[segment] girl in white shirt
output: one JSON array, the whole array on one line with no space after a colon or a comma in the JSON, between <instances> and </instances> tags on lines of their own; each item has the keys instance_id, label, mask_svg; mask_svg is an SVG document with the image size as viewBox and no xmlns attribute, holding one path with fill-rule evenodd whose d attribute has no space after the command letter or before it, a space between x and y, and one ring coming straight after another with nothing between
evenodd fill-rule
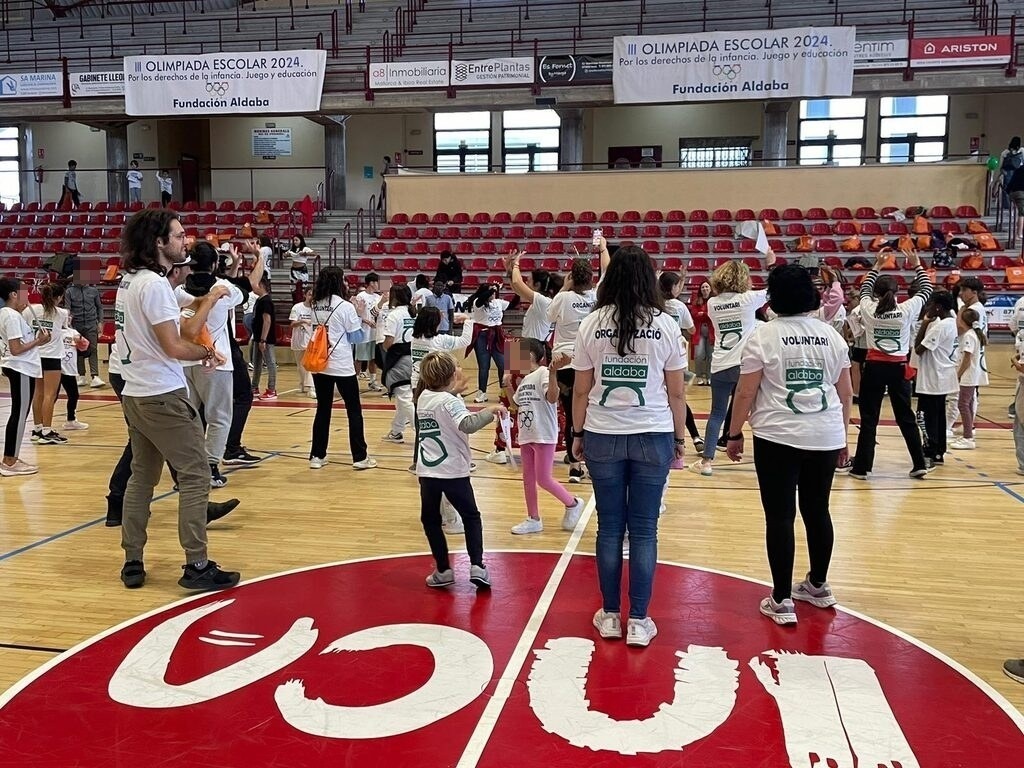
<instances>
[{"instance_id":1,"label":"girl in white shirt","mask_svg":"<svg viewBox=\"0 0 1024 768\"><path fill-rule=\"evenodd\" d=\"M670 272L662 273L658 279L659 290L663 299L666 313L675 319L679 325L682 335L682 339L684 359L689 360L688 348L695 329L695 324L689 310L683 302L678 299L685 284L685 269L679 273ZM686 426L697 453L703 452L704 441L701 437L696 425L691 408L687 404L686 417Z\"/></svg>"},{"instance_id":2,"label":"girl in white shirt","mask_svg":"<svg viewBox=\"0 0 1024 768\"><path fill-rule=\"evenodd\" d=\"M478 393L473 401L477 403L487 402L488 397L486 392L492 360L497 367L499 384L503 379L505 367L504 348L506 337L502 324L504 312L510 303L499 298L499 285L484 284L467 301L475 326L474 348L478 365Z\"/></svg>"},{"instance_id":3,"label":"girl in white shirt","mask_svg":"<svg viewBox=\"0 0 1024 768\"><path fill-rule=\"evenodd\" d=\"M490 424L497 415L508 414L503 406L495 405L475 414L471 413L458 393L465 383L456 359L448 352L431 352L421 361L420 378L415 392L418 438L416 472L419 479L421 503L421 521L436 565L435 569L426 579L427 586L437 588L451 586L455 581L448 555L448 548L442 525L441 507L442 497L446 497L462 519L470 563L470 581L480 588L490 588L489 574L483 560L483 540L481 519L470 480L471 452L468 436Z\"/></svg>"},{"instance_id":4,"label":"girl in white shirt","mask_svg":"<svg viewBox=\"0 0 1024 768\"><path fill-rule=\"evenodd\" d=\"M411 382L411 344L416 311L412 304L412 291L406 284L396 284L391 286L389 293L389 310L383 324L382 346L384 350L382 376L386 393L395 399L396 410L389 432L382 438L386 442L404 444L404 428L415 419Z\"/></svg>"},{"instance_id":5,"label":"girl in white shirt","mask_svg":"<svg viewBox=\"0 0 1024 768\"><path fill-rule=\"evenodd\" d=\"M924 478L929 470L924 455L920 432L911 403L911 389L907 371L907 364L912 342L912 328L933 291L932 283L921 266L917 252L905 252L907 263L917 270L914 282L915 295L900 304L896 299L898 286L894 277L880 274L883 264L891 257L887 249L882 248L861 287L860 315L868 347L862 375L858 400L861 423L856 452L850 472L851 477L865 481L873 466L876 446L877 427L883 399L887 390L894 415L912 459L911 477Z\"/></svg>"},{"instance_id":6,"label":"girl in white shirt","mask_svg":"<svg viewBox=\"0 0 1024 768\"><path fill-rule=\"evenodd\" d=\"M957 368L957 375L959 383L959 395L958 402L963 428L963 436L950 444L950 448L958 450L973 450L976 446L974 435L975 411L974 402L977 391L977 387L988 384L988 375L983 363L983 353L986 341L980 316L975 309L965 308L960 311L957 321L957 327L960 334L959 343L959 360Z\"/></svg>"},{"instance_id":7,"label":"girl in white shirt","mask_svg":"<svg viewBox=\"0 0 1024 768\"><path fill-rule=\"evenodd\" d=\"M46 283L41 289L43 305L29 305L22 313L25 320L34 328L45 330L50 333L50 341L38 348L42 371L42 378L35 390L33 401L34 426L32 432L32 441L41 444L64 444L68 442L67 438L52 429L53 412L60 385L62 361L64 354L63 329L70 325L69 312L61 306L64 295L64 286L54 283Z\"/></svg>"},{"instance_id":8,"label":"girl in white shirt","mask_svg":"<svg viewBox=\"0 0 1024 768\"><path fill-rule=\"evenodd\" d=\"M943 464L946 447L946 396L957 394L959 389L956 373L956 352L958 345L958 334L955 315L956 300L950 292L942 291L934 294L925 309L925 314L915 340L915 350L918 358L916 391L918 400L918 412L923 418L925 439L923 445L926 461L930 461L933 466Z\"/></svg>"},{"instance_id":9,"label":"girl in white shirt","mask_svg":"<svg viewBox=\"0 0 1024 768\"><path fill-rule=\"evenodd\" d=\"M827 580L834 538L829 508L830 492L837 465L844 462L847 454L847 432L852 399L847 344L840 334L815 316L821 299L807 270L795 264L774 269L768 277L770 305L777 318L756 328L743 348L741 369L726 450L731 461L740 461L743 453L743 425L749 419L754 434L753 458L766 520L766 543L773 584L772 593L760 603L760 612L779 625L797 623L794 598L824 609L837 603ZM792 578L795 545L793 528L798 499L801 516L806 530L810 568L803 582L793 585Z\"/></svg>"},{"instance_id":10,"label":"girl in white shirt","mask_svg":"<svg viewBox=\"0 0 1024 768\"><path fill-rule=\"evenodd\" d=\"M715 295L707 300L708 315L713 325L715 342L710 370L712 395L711 410L706 426L703 457L691 466L703 476L710 476L721 431L729 420L729 405L740 375L740 365L743 346L756 326L756 313L767 301L766 291L752 291L748 266L737 258L715 270L710 280ZM769 249L766 258L767 267L772 268L775 262L775 253Z\"/></svg>"},{"instance_id":11,"label":"girl in white shirt","mask_svg":"<svg viewBox=\"0 0 1024 768\"><path fill-rule=\"evenodd\" d=\"M64 353L61 362L61 372L60 385L64 390L67 396L67 419L62 428L66 431L88 430L89 424L77 421L77 407L79 400L79 390L77 382L77 358L78 352L88 350L89 341L74 329L69 326L62 329L62 337Z\"/></svg>"},{"instance_id":12,"label":"girl in white shirt","mask_svg":"<svg viewBox=\"0 0 1024 768\"><path fill-rule=\"evenodd\" d=\"M568 356L561 355L545 367L546 351L544 344L536 339L523 339L517 344L520 370L530 371L519 384L511 398L517 406L518 438L523 468L523 482L528 518L510 529L513 534L528 534L541 532L543 528L538 506L537 487L541 487L557 499L565 508L561 528L570 531L574 529L583 509L583 501L571 495L553 478L552 471L558 439L557 401L560 393L556 377L559 368L570 363Z\"/></svg>"},{"instance_id":13,"label":"girl in white shirt","mask_svg":"<svg viewBox=\"0 0 1024 768\"><path fill-rule=\"evenodd\" d=\"M328 354L327 365L323 371L313 373L313 381L317 399L317 406L312 428L312 442L310 456L310 469L319 469L326 466L334 392L336 387L344 402L348 420L349 440L354 469L363 470L377 467L377 461L367 453L358 384L353 359L352 344L363 340L362 323L352 304L345 300L347 292L342 270L336 267L324 267L319 274L314 288L311 307L313 314L313 333L320 326L324 326L327 334Z\"/></svg>"},{"instance_id":14,"label":"girl in white shirt","mask_svg":"<svg viewBox=\"0 0 1024 768\"><path fill-rule=\"evenodd\" d=\"M34 332L21 314L28 304L28 289L21 281L11 278L0 278L0 301L4 302L0 309L0 367L4 376L9 380L11 392L11 409L5 431L4 454L0 467L0 476L14 476L36 474L38 467L22 461L19 457L26 422L35 387L35 380L41 377L42 371L38 348L50 342L52 336L44 329Z\"/></svg>"},{"instance_id":15,"label":"girl in white shirt","mask_svg":"<svg viewBox=\"0 0 1024 768\"><path fill-rule=\"evenodd\" d=\"M289 319L291 330L291 348L299 375L300 392L314 398L316 397L311 374L302 366L302 358L311 339L313 314L311 307L313 291L312 287L307 287L304 292L304 300L294 304L289 313Z\"/></svg>"},{"instance_id":16,"label":"girl in white shirt","mask_svg":"<svg viewBox=\"0 0 1024 768\"><path fill-rule=\"evenodd\" d=\"M427 298L433 295L427 275L421 273L416 276L415 283L415 291L413 292L412 305L418 309L425 305Z\"/></svg>"},{"instance_id":17,"label":"girl in white shirt","mask_svg":"<svg viewBox=\"0 0 1024 768\"><path fill-rule=\"evenodd\" d=\"M293 282L302 283L308 283L310 278L308 270L308 259L316 254L311 249L307 247L304 238L301 234L295 234L292 238L290 247L283 255L291 261L290 272L290 277Z\"/></svg>"}]
</instances>

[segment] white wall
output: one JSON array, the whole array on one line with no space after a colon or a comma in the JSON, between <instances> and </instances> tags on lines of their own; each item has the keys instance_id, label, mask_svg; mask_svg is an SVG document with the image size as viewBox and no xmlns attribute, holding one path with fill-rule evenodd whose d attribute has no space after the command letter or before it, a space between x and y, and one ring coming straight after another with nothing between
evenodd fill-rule
<instances>
[{"instance_id":1,"label":"white wall","mask_svg":"<svg viewBox=\"0 0 1024 768\"><path fill-rule=\"evenodd\" d=\"M380 192L379 172L385 155L394 157L396 152L402 152L404 165L433 165L433 131L431 114L423 112L406 114L363 114L350 117L346 125L346 191L348 208L353 209L367 206L370 196ZM364 178L364 167L372 168L372 179ZM422 151L422 155L408 155L409 150Z\"/></svg>"},{"instance_id":2,"label":"white wall","mask_svg":"<svg viewBox=\"0 0 1024 768\"><path fill-rule=\"evenodd\" d=\"M82 124L66 122L31 123L34 149L36 154L35 164L44 166L44 181L42 187L42 202L58 202L68 159L75 159L78 163L77 181L83 200L105 200L107 196L106 157L105 133L94 131ZM39 149L43 150L44 158L39 159Z\"/></svg>"}]
</instances>

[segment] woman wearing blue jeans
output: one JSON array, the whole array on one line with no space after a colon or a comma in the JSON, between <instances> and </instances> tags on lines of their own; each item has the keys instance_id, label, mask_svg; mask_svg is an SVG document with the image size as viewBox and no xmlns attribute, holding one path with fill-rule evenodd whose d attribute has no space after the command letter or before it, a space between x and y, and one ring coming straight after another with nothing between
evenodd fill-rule
<instances>
[{"instance_id":1,"label":"woman wearing blue jeans","mask_svg":"<svg viewBox=\"0 0 1024 768\"><path fill-rule=\"evenodd\" d=\"M474 399L475 404L488 401L487 386L492 360L497 368L499 386L503 379L505 368L504 348L505 336L502 324L503 314L510 302L498 298L498 285L483 285L470 298L467 303L470 309L470 315L474 323L474 349L478 365L478 393Z\"/></svg>"},{"instance_id":2,"label":"woman wearing blue jeans","mask_svg":"<svg viewBox=\"0 0 1024 768\"><path fill-rule=\"evenodd\" d=\"M657 529L661 499L672 460L683 458L686 433L685 367L679 324L663 310L650 257L641 248L630 246L620 248L610 262L598 290L596 308L580 325L572 364L576 374L573 395L573 411L577 454L585 457L594 487L598 519L597 566L603 605L592 620L600 636L609 640L623 637L620 604L623 562L622 545L627 531L630 539L629 578L629 617L626 630L626 643L646 647L658 632L654 621L647 616L657 559Z\"/></svg>"},{"instance_id":3,"label":"woman wearing blue jeans","mask_svg":"<svg viewBox=\"0 0 1024 768\"><path fill-rule=\"evenodd\" d=\"M713 271L710 284L716 295L707 300L708 315L714 327L714 345L711 364L711 385L712 395L711 410L706 426L703 457L690 467L703 476L711 476L718 441L725 423L729 404L740 375L740 364L743 347L756 326L756 313L767 301L767 291L752 291L749 270L746 264L736 258ZM766 255L766 264L769 269L775 265L775 254L770 248Z\"/></svg>"}]
</instances>

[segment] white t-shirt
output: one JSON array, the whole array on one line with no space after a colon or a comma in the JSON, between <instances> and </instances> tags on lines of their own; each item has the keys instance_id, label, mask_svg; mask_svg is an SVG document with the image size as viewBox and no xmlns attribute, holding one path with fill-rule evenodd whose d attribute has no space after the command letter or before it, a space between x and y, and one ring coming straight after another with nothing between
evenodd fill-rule
<instances>
[{"instance_id":1,"label":"white t-shirt","mask_svg":"<svg viewBox=\"0 0 1024 768\"><path fill-rule=\"evenodd\" d=\"M446 334L438 334L430 338L411 338L412 371L410 381L413 388L418 386L421 360L431 351L446 351L453 352L460 349L466 349L471 345L473 337L473 328L474 324L472 320L468 320L464 323L462 334L458 337Z\"/></svg>"},{"instance_id":2,"label":"white t-shirt","mask_svg":"<svg viewBox=\"0 0 1024 768\"><path fill-rule=\"evenodd\" d=\"M501 325L504 311L508 308L509 302L501 299L491 299L488 304L482 307L476 307L474 304L471 311L471 317L476 324L486 327L493 327Z\"/></svg>"},{"instance_id":3,"label":"white t-shirt","mask_svg":"<svg viewBox=\"0 0 1024 768\"><path fill-rule=\"evenodd\" d=\"M364 289L358 293L353 303L359 316L363 323L363 327L370 331L371 339L374 335L372 325L377 321L378 315L377 305L380 299L380 294L368 291Z\"/></svg>"},{"instance_id":4,"label":"white t-shirt","mask_svg":"<svg viewBox=\"0 0 1024 768\"><path fill-rule=\"evenodd\" d=\"M26 322L31 326L51 332L51 340L47 343L38 347L39 357L49 359L61 359L64 354L62 329L69 325L69 310L57 306L53 314L46 314L44 307L40 305L30 305L23 310L22 314Z\"/></svg>"},{"instance_id":5,"label":"white t-shirt","mask_svg":"<svg viewBox=\"0 0 1024 768\"><path fill-rule=\"evenodd\" d=\"M665 300L665 312L675 319L681 329L693 332L695 325L692 316L687 306L677 298Z\"/></svg>"},{"instance_id":6,"label":"white t-shirt","mask_svg":"<svg viewBox=\"0 0 1024 768\"><path fill-rule=\"evenodd\" d=\"M858 306L851 310L846 318L846 322L854 338L854 342L853 346L856 348L865 349L867 348L866 334L862 318L862 311L859 303Z\"/></svg>"},{"instance_id":7,"label":"white t-shirt","mask_svg":"<svg viewBox=\"0 0 1024 768\"><path fill-rule=\"evenodd\" d=\"M141 189L143 179L143 175L141 171L137 169L132 169L126 172L126 178L129 189Z\"/></svg>"},{"instance_id":8,"label":"white t-shirt","mask_svg":"<svg viewBox=\"0 0 1024 768\"><path fill-rule=\"evenodd\" d=\"M860 311L860 320L863 325L867 343L867 349L897 357L908 356L913 342L912 329L924 306L925 301L920 294L896 305L896 309L879 317L875 316L878 300L871 296L862 296L859 306Z\"/></svg>"},{"instance_id":9,"label":"white t-shirt","mask_svg":"<svg viewBox=\"0 0 1024 768\"><path fill-rule=\"evenodd\" d=\"M180 332L179 306L169 282L165 277L149 270L142 270L136 273L127 273L119 284L115 305L115 318L116 338L121 355L122 375L125 380L124 395L135 397L155 396L181 389L188 389L181 363L168 357L160 345L152 326L171 321Z\"/></svg>"},{"instance_id":10,"label":"white t-shirt","mask_svg":"<svg viewBox=\"0 0 1024 768\"><path fill-rule=\"evenodd\" d=\"M404 306L399 306L390 311L383 325L383 337L392 337L394 343L408 343L412 341L412 332L415 320L409 314L408 307Z\"/></svg>"},{"instance_id":11,"label":"white t-shirt","mask_svg":"<svg viewBox=\"0 0 1024 768\"><path fill-rule=\"evenodd\" d=\"M313 310L302 301L293 305L290 311L289 318L289 322L306 321L311 325L300 325L292 327L291 340L291 349L296 350L302 350L306 349L311 338L312 332L311 327L313 319Z\"/></svg>"},{"instance_id":12,"label":"white t-shirt","mask_svg":"<svg viewBox=\"0 0 1024 768\"><path fill-rule=\"evenodd\" d=\"M535 292L532 303L523 316L522 337L546 342L554 329L554 323L548 320L547 313L552 302L551 298Z\"/></svg>"},{"instance_id":13,"label":"white t-shirt","mask_svg":"<svg viewBox=\"0 0 1024 768\"><path fill-rule=\"evenodd\" d=\"M423 306L429 296L433 295L431 288L420 288L415 291L412 298L412 305L417 308Z\"/></svg>"},{"instance_id":14,"label":"white t-shirt","mask_svg":"<svg viewBox=\"0 0 1024 768\"><path fill-rule=\"evenodd\" d=\"M123 377L123 369L117 343L115 338L115 342L110 345L110 352L108 364L108 372ZM74 375L77 375L77 363L76 366L76 371Z\"/></svg>"},{"instance_id":15,"label":"white t-shirt","mask_svg":"<svg viewBox=\"0 0 1024 768\"><path fill-rule=\"evenodd\" d=\"M222 298L210 309L205 325L217 351L227 361L216 369L223 371L233 371L230 338L232 331L233 308L243 302L244 296L238 287L224 279L218 279L214 285L224 285L228 290L228 294ZM175 296L180 308L184 309L190 307L197 299L186 292L183 286L178 286L175 291ZM188 367L199 365L201 361L182 361L183 366Z\"/></svg>"},{"instance_id":16,"label":"white t-shirt","mask_svg":"<svg viewBox=\"0 0 1024 768\"><path fill-rule=\"evenodd\" d=\"M757 310L765 304L767 299L767 291L748 291L743 293L725 293L709 298L707 302L708 315L714 327L715 339L711 364L711 372L716 373L740 365L743 346L755 327Z\"/></svg>"},{"instance_id":17,"label":"white t-shirt","mask_svg":"<svg viewBox=\"0 0 1024 768\"><path fill-rule=\"evenodd\" d=\"M157 178L161 192L171 194L173 191L173 181L171 177L157 174Z\"/></svg>"},{"instance_id":18,"label":"white t-shirt","mask_svg":"<svg viewBox=\"0 0 1024 768\"><path fill-rule=\"evenodd\" d=\"M574 291L562 291L554 297L547 311L547 318L554 326L554 335L553 354L563 354L572 355L576 342L581 322L592 312L596 301L596 291L592 289L581 294Z\"/></svg>"},{"instance_id":19,"label":"white t-shirt","mask_svg":"<svg viewBox=\"0 0 1024 768\"><path fill-rule=\"evenodd\" d=\"M741 363L741 374L762 371L762 377L752 408L749 421L754 434L761 439L804 450L838 450L848 445L844 426L842 403L836 388L843 370L850 367L848 345L838 332L815 316L792 316L779 318L756 328L744 344Z\"/></svg>"},{"instance_id":20,"label":"white t-shirt","mask_svg":"<svg viewBox=\"0 0 1024 768\"><path fill-rule=\"evenodd\" d=\"M427 390L419 396L416 408L418 446L416 456L416 473L418 477L447 478L469 477L471 468L471 453L468 435L458 430L462 421L472 415L461 398L450 393Z\"/></svg>"},{"instance_id":21,"label":"white t-shirt","mask_svg":"<svg viewBox=\"0 0 1024 768\"><path fill-rule=\"evenodd\" d=\"M386 304L376 311L375 321L376 325L371 330L371 334L373 341L379 344L383 342L385 334L385 328L389 315L393 310Z\"/></svg>"},{"instance_id":22,"label":"white t-shirt","mask_svg":"<svg viewBox=\"0 0 1024 768\"><path fill-rule=\"evenodd\" d=\"M519 429L518 438L520 444L533 443L555 445L558 441L557 405L548 401L546 396L549 380L549 371L547 367L542 366L524 377L516 391L513 399L518 408L517 416Z\"/></svg>"},{"instance_id":23,"label":"white t-shirt","mask_svg":"<svg viewBox=\"0 0 1024 768\"><path fill-rule=\"evenodd\" d=\"M1024 296L1015 303L1013 311L1014 318L1010 330L1015 334L1024 329Z\"/></svg>"},{"instance_id":24,"label":"white t-shirt","mask_svg":"<svg viewBox=\"0 0 1024 768\"><path fill-rule=\"evenodd\" d=\"M612 322L614 307L603 307L596 310L581 323L576 341L572 368L579 371L593 370L594 385L590 392L585 428L590 431L603 434L634 434L652 432L673 432L674 426L663 372L686 369L686 362L682 355L681 332L675 320L663 312L656 313L650 326L638 329L633 353L621 358L616 349L617 328Z\"/></svg>"},{"instance_id":25,"label":"white t-shirt","mask_svg":"<svg viewBox=\"0 0 1024 768\"><path fill-rule=\"evenodd\" d=\"M342 377L355 376L352 347L346 334L358 331L363 327L353 305L333 294L328 301L316 301L312 306L314 329L319 325L326 325L327 329L329 355L327 365L323 374Z\"/></svg>"},{"instance_id":26,"label":"white t-shirt","mask_svg":"<svg viewBox=\"0 0 1024 768\"><path fill-rule=\"evenodd\" d=\"M80 338L80 334L72 328L66 326L60 333L63 346L63 355L61 359L61 371L62 375L71 376L77 376L77 351L76 342Z\"/></svg>"},{"instance_id":27,"label":"white t-shirt","mask_svg":"<svg viewBox=\"0 0 1024 768\"><path fill-rule=\"evenodd\" d=\"M957 366L959 341L955 317L949 317L930 323L921 341L921 345L927 350L918 357L918 368L916 389L919 394L932 395L949 395L958 392Z\"/></svg>"},{"instance_id":28,"label":"white t-shirt","mask_svg":"<svg viewBox=\"0 0 1024 768\"><path fill-rule=\"evenodd\" d=\"M960 386L973 387L988 385L989 381L988 373L984 366L984 363L981 344L974 330L970 329L960 337L957 369L958 371L965 355L970 354L970 362L967 369L959 379Z\"/></svg>"},{"instance_id":29,"label":"white t-shirt","mask_svg":"<svg viewBox=\"0 0 1024 768\"><path fill-rule=\"evenodd\" d=\"M16 338L27 344L33 342L35 334L20 312L3 305L0 309L0 367L7 368L34 378L38 378L42 376L39 348L35 347L15 356L10 350L9 341Z\"/></svg>"}]
</instances>

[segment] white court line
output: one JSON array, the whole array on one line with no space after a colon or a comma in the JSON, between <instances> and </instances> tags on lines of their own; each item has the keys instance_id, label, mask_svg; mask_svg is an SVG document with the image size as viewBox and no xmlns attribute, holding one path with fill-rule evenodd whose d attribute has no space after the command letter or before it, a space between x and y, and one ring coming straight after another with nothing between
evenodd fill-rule
<instances>
[{"instance_id":1,"label":"white court line","mask_svg":"<svg viewBox=\"0 0 1024 768\"><path fill-rule=\"evenodd\" d=\"M595 498L592 494L551 575L499 680L498 684L469 740L456 768L474 768L478 763L496 725L499 717L511 694L514 685L534 645L542 623L548 611L595 508Z\"/></svg>"}]
</instances>

